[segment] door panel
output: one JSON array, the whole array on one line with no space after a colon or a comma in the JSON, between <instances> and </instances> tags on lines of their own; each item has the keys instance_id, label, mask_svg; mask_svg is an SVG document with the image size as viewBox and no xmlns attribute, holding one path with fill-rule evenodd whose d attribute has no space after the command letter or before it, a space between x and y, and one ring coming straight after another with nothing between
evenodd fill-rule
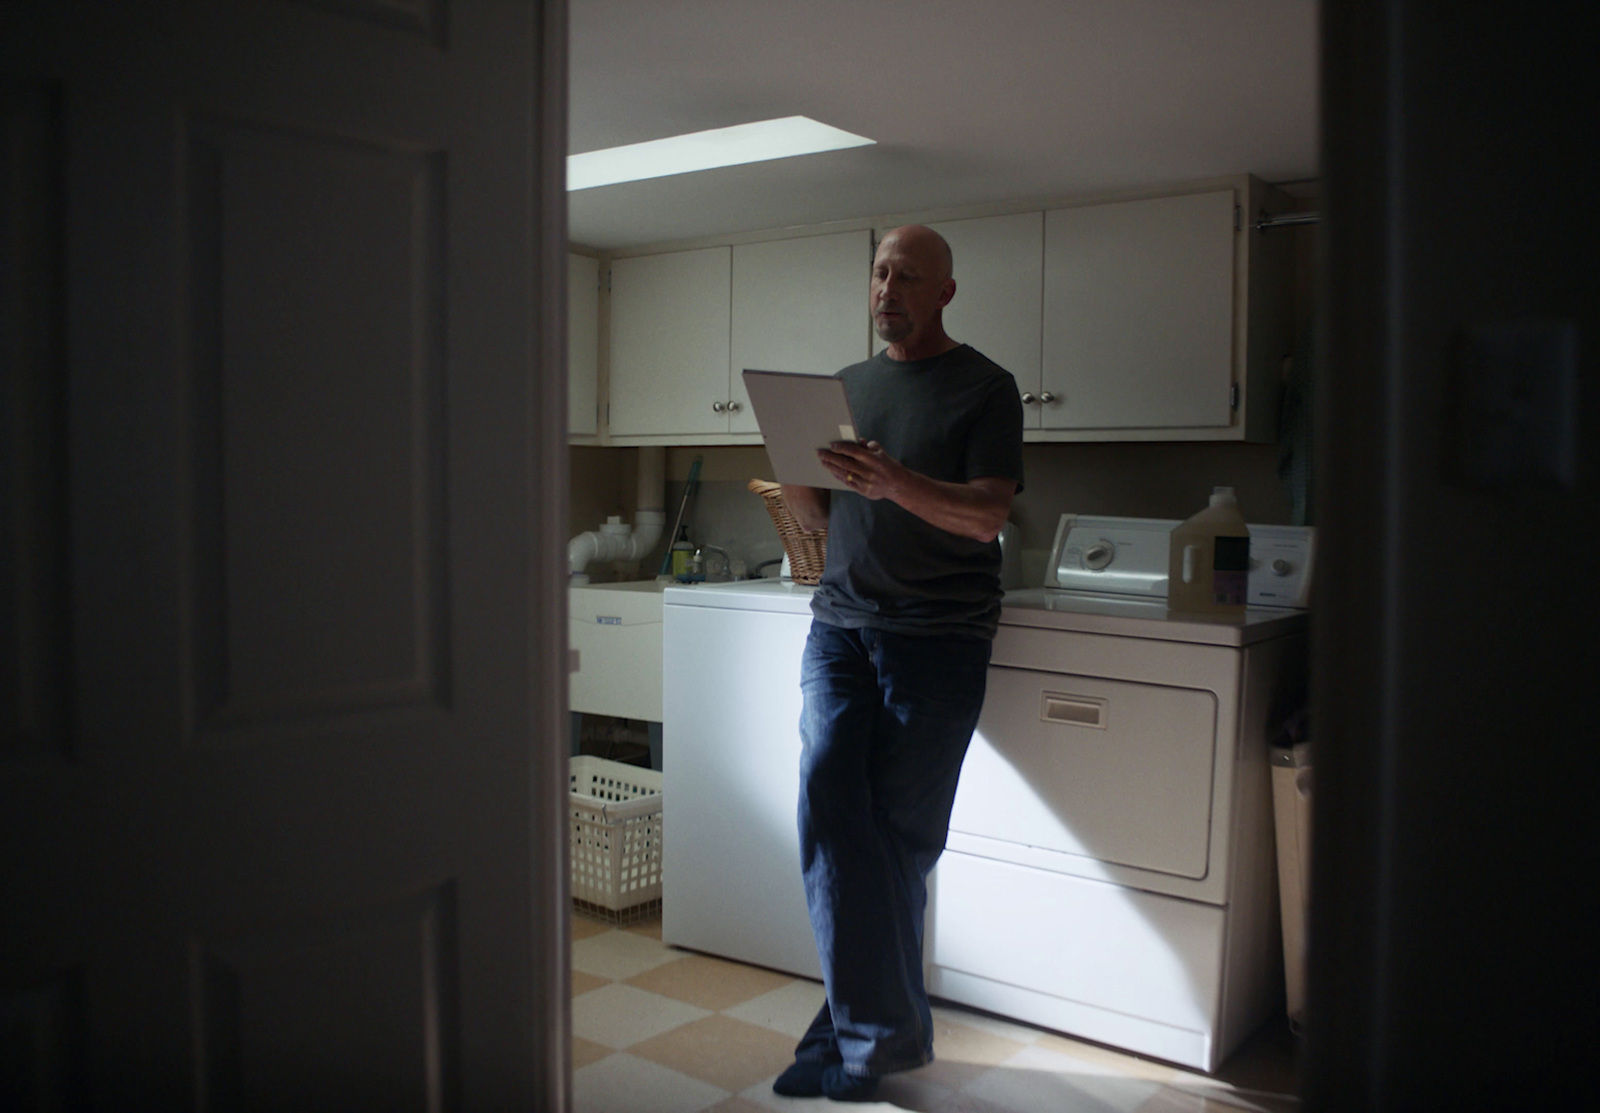
<instances>
[{"instance_id":1,"label":"door panel","mask_svg":"<svg viewBox=\"0 0 1600 1113\"><path fill-rule=\"evenodd\" d=\"M223 1109L255 1110L369 1108L421 1111L445 1107L444 1095L457 1090L460 1061L454 893L447 886L385 904L232 937L196 942L190 972L198 1016L200 1086L208 1101Z\"/></svg>"},{"instance_id":2,"label":"door panel","mask_svg":"<svg viewBox=\"0 0 1600 1113\"><path fill-rule=\"evenodd\" d=\"M54 971L39 983L14 989L0 997L0 1024L8 1048L27 1049L24 1056L8 1056L7 1070L0 1078L0 1096L8 1100L8 1108L31 1108L22 1102L31 1101L33 1110L74 1110L84 1108L87 1072L84 1037L88 1024L82 967Z\"/></svg>"},{"instance_id":3,"label":"door panel","mask_svg":"<svg viewBox=\"0 0 1600 1113\"><path fill-rule=\"evenodd\" d=\"M1044 411L1044 428L1226 428L1232 421L1229 390L1233 379L1234 301L1234 193L1229 189L1214 192L1053 210L1045 213L1043 387L1058 400Z\"/></svg>"},{"instance_id":4,"label":"door panel","mask_svg":"<svg viewBox=\"0 0 1600 1113\"><path fill-rule=\"evenodd\" d=\"M64 759L68 756L68 598L65 572L68 507L62 461L67 435L59 295L60 235L61 98L58 86L37 81L0 91L0 249L0 504L7 508L0 525L0 763Z\"/></svg>"},{"instance_id":5,"label":"door panel","mask_svg":"<svg viewBox=\"0 0 1600 1113\"><path fill-rule=\"evenodd\" d=\"M191 131L190 246L195 398L188 432L195 446L192 587L221 594L192 608L219 620L199 628L197 660L210 683L197 684L201 728L310 712L353 712L394 703L448 703L446 510L443 485L445 307L442 284L445 169L441 157L312 134L264 131L244 125L208 122Z\"/></svg>"},{"instance_id":6,"label":"door panel","mask_svg":"<svg viewBox=\"0 0 1600 1113\"><path fill-rule=\"evenodd\" d=\"M1140 1017L1182 1029L1209 1033L1215 1026L1221 990L1222 951L1227 932L1223 908L954 852L943 855L935 874L936 898L931 902L930 964L1119 1014ZM1109 1038L1116 1031L1114 1022L1101 1028L1090 1024L1075 1030L1088 1038Z\"/></svg>"},{"instance_id":7,"label":"door panel","mask_svg":"<svg viewBox=\"0 0 1600 1113\"><path fill-rule=\"evenodd\" d=\"M598 428L599 273L599 261L593 257L568 253L568 391L568 432L572 435L594 435Z\"/></svg>"},{"instance_id":8,"label":"door panel","mask_svg":"<svg viewBox=\"0 0 1600 1113\"><path fill-rule=\"evenodd\" d=\"M951 820L951 830L1087 859L1197 879L1208 874L1212 796L1216 757L1217 699L1212 692L1164 685L992 666L983 712L968 753Z\"/></svg>"},{"instance_id":9,"label":"door panel","mask_svg":"<svg viewBox=\"0 0 1600 1113\"><path fill-rule=\"evenodd\" d=\"M728 433L731 302L730 298L731 248L716 247L615 260L611 263L609 421L612 435Z\"/></svg>"},{"instance_id":10,"label":"door panel","mask_svg":"<svg viewBox=\"0 0 1600 1113\"><path fill-rule=\"evenodd\" d=\"M732 253L731 367L730 396L741 408L729 416L729 432L760 432L741 374L745 369L776 370L828 376L869 356L870 321L865 303L872 247L868 231L859 231L733 246Z\"/></svg>"}]
</instances>

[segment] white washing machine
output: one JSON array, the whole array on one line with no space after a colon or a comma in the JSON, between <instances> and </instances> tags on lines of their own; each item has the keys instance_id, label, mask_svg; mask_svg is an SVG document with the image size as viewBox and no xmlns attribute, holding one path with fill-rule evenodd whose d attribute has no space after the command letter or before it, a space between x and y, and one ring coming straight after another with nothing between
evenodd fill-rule
<instances>
[{"instance_id":1,"label":"white washing machine","mask_svg":"<svg viewBox=\"0 0 1600 1113\"><path fill-rule=\"evenodd\" d=\"M1307 644L1305 613L1314 537L1310 528L1251 526L1250 604L1242 618L1179 614L1166 609L1167 538L1176 521L1065 515L1060 519L1044 587L1008 592L995 645L984 711L963 771L946 852L934 875L925 950L930 992L945 998L1208 1071L1284 1005L1268 744L1272 731L1304 696Z\"/></svg>"}]
</instances>

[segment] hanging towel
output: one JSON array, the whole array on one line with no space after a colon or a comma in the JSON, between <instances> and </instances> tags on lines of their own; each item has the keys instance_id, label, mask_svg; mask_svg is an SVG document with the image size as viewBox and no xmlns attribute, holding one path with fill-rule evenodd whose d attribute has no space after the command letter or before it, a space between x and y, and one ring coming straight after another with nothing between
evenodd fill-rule
<instances>
[{"instance_id":1,"label":"hanging towel","mask_svg":"<svg viewBox=\"0 0 1600 1113\"><path fill-rule=\"evenodd\" d=\"M1281 396L1279 429L1280 435L1279 477L1288 489L1291 505L1291 524L1301 526L1312 524L1312 423L1314 324L1313 319L1308 321L1297 341Z\"/></svg>"}]
</instances>

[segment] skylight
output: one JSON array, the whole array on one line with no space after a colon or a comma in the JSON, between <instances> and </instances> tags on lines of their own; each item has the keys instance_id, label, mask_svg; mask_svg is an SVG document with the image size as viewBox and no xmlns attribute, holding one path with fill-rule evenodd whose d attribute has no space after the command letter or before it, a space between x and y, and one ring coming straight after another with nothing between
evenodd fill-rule
<instances>
[{"instance_id":1,"label":"skylight","mask_svg":"<svg viewBox=\"0 0 1600 1113\"><path fill-rule=\"evenodd\" d=\"M874 144L874 140L858 136L800 115L692 133L568 156L567 167L568 191L574 191L619 183Z\"/></svg>"}]
</instances>

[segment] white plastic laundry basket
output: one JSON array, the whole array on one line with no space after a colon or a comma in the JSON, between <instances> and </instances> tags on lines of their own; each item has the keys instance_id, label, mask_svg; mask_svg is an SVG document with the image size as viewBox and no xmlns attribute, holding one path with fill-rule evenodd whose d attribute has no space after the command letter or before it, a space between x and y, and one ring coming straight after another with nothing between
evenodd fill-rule
<instances>
[{"instance_id":1,"label":"white plastic laundry basket","mask_svg":"<svg viewBox=\"0 0 1600 1113\"><path fill-rule=\"evenodd\" d=\"M576 909L615 922L633 922L655 915L661 904L662 832L662 776L659 772L591 756L579 756L570 758L570 851L572 896Z\"/></svg>"}]
</instances>

